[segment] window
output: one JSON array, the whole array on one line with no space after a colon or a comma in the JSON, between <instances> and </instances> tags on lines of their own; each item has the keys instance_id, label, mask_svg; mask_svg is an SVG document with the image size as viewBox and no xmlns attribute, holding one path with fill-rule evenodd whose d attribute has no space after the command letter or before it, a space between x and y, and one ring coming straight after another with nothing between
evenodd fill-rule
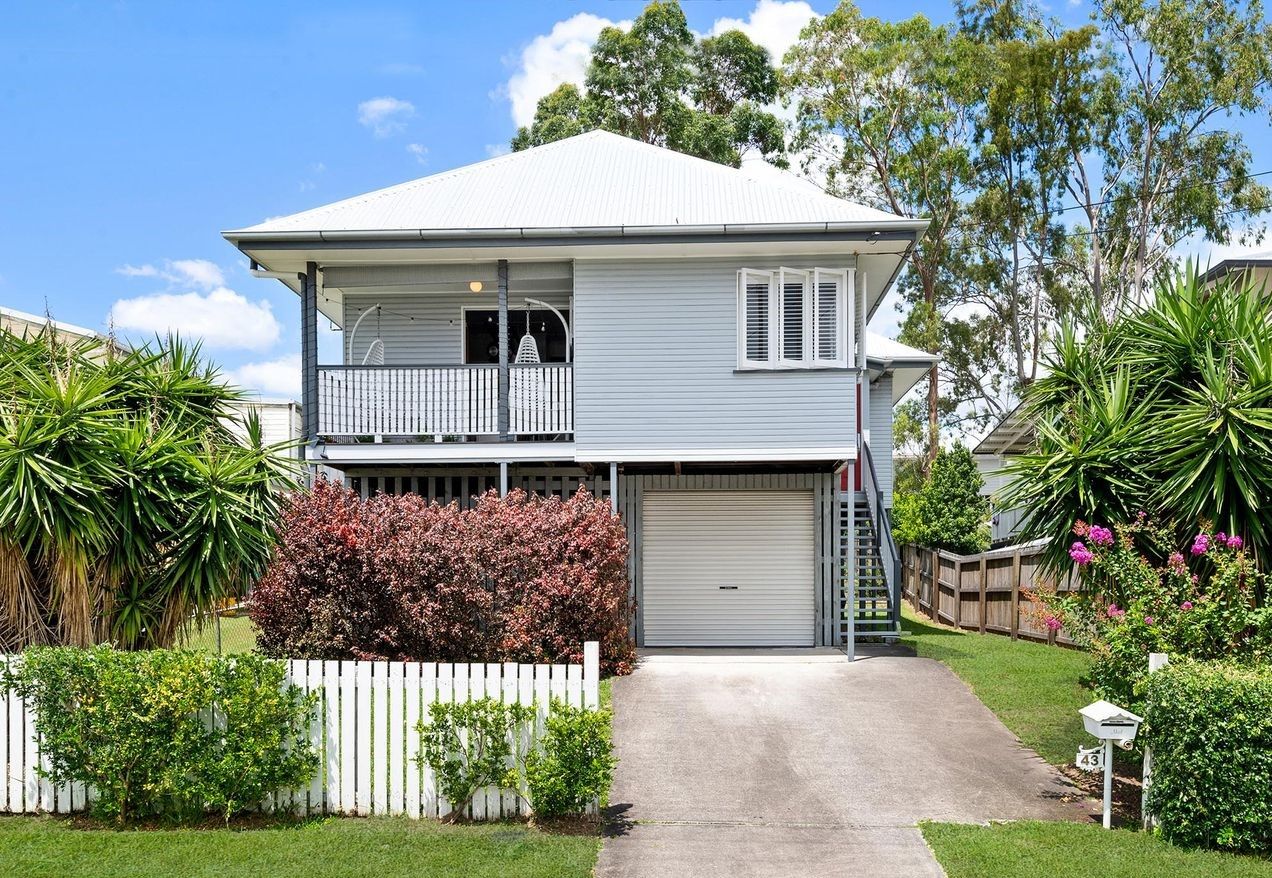
<instances>
[{"instance_id":1,"label":"window","mask_svg":"<svg viewBox=\"0 0 1272 878\"><path fill-rule=\"evenodd\" d=\"M853 304L850 291L853 287L853 270L817 268L808 270L781 268L775 271L743 269L739 272L738 307L738 368L752 369L847 367L852 346Z\"/></svg>"},{"instance_id":2,"label":"window","mask_svg":"<svg viewBox=\"0 0 1272 878\"><path fill-rule=\"evenodd\" d=\"M566 341L565 328L555 313L545 309L509 309L508 362L513 362L522 337L528 330L535 339L542 363L561 363L566 361ZM498 311L493 309L465 308L463 312L464 324L464 362L468 364L498 364ZM561 309L566 321L570 319L569 310Z\"/></svg>"}]
</instances>

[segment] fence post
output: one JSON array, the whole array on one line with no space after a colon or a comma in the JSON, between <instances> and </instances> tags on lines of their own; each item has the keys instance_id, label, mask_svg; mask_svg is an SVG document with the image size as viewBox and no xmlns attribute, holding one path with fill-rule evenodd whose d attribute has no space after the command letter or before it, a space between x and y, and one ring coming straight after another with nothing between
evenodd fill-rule
<instances>
[{"instance_id":1,"label":"fence post","mask_svg":"<svg viewBox=\"0 0 1272 878\"><path fill-rule=\"evenodd\" d=\"M1151 814L1148 807L1149 792L1152 780L1153 762L1152 750L1151 746L1145 746L1144 751L1142 771L1142 786L1141 813L1143 829L1147 830L1156 824L1156 820ZM1148 660L1148 670L1152 673L1166 666L1169 662L1169 656L1164 653L1150 653Z\"/></svg>"},{"instance_id":2,"label":"fence post","mask_svg":"<svg viewBox=\"0 0 1272 878\"><path fill-rule=\"evenodd\" d=\"M986 554L982 553L981 558L980 565L978 623L979 632L983 634L987 631L987 558Z\"/></svg>"},{"instance_id":3,"label":"fence post","mask_svg":"<svg viewBox=\"0 0 1272 878\"><path fill-rule=\"evenodd\" d=\"M586 641L584 645L583 688L584 707L595 710L599 707L599 641Z\"/></svg>"},{"instance_id":4,"label":"fence post","mask_svg":"<svg viewBox=\"0 0 1272 878\"><path fill-rule=\"evenodd\" d=\"M939 622L940 580L940 553L939 549L934 549L931 553L932 562L931 575L930 609L932 621Z\"/></svg>"},{"instance_id":5,"label":"fence post","mask_svg":"<svg viewBox=\"0 0 1272 878\"><path fill-rule=\"evenodd\" d=\"M1011 587L1011 606L1010 635L1013 640L1019 639L1019 612L1020 590L1021 553L1018 548L1013 555Z\"/></svg>"},{"instance_id":6,"label":"fence post","mask_svg":"<svg viewBox=\"0 0 1272 878\"><path fill-rule=\"evenodd\" d=\"M955 628L961 628L962 581L962 563L961 556L956 556L954 564L953 590L954 594L954 598L953 623Z\"/></svg>"}]
</instances>

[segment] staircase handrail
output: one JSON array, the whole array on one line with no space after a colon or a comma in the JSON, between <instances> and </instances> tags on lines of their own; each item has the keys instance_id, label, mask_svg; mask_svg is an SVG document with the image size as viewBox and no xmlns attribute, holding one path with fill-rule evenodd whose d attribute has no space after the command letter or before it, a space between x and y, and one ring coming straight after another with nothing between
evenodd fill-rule
<instances>
[{"instance_id":1,"label":"staircase handrail","mask_svg":"<svg viewBox=\"0 0 1272 878\"><path fill-rule=\"evenodd\" d=\"M879 479L868 442L862 436L859 443L865 462L863 487L872 517L876 523L885 579L889 592L892 597L890 603L895 620L899 625L899 614L900 598L898 587L900 580L900 552L893 535L890 510L884 505L882 492L879 486Z\"/></svg>"}]
</instances>

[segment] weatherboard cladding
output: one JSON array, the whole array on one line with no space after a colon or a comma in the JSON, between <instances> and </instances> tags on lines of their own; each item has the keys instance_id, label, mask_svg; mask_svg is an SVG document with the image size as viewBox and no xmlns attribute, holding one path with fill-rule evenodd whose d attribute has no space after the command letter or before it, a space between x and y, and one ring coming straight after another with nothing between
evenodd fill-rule
<instances>
[{"instance_id":1,"label":"weatherboard cladding","mask_svg":"<svg viewBox=\"0 0 1272 878\"><path fill-rule=\"evenodd\" d=\"M891 508L894 478L892 420L892 375L888 372L871 382L870 394L871 406L867 416L870 432L870 450L878 478L878 487L882 494L885 507Z\"/></svg>"},{"instance_id":2,"label":"weatherboard cladding","mask_svg":"<svg viewBox=\"0 0 1272 878\"><path fill-rule=\"evenodd\" d=\"M465 230L639 227L842 222L887 225L904 219L831 196L807 182L770 167L733 168L604 132L596 131L422 178L289 216L273 219L242 231L255 234L322 231Z\"/></svg>"},{"instance_id":3,"label":"weatherboard cladding","mask_svg":"<svg viewBox=\"0 0 1272 878\"><path fill-rule=\"evenodd\" d=\"M575 428L578 459L628 459L625 455L709 452L721 449L749 449L779 461L788 449L822 450L827 459L842 458L854 442L854 372L844 370L737 371L737 273L739 268L847 268L854 263L850 254L783 260L696 259L628 261L575 261Z\"/></svg>"}]
</instances>

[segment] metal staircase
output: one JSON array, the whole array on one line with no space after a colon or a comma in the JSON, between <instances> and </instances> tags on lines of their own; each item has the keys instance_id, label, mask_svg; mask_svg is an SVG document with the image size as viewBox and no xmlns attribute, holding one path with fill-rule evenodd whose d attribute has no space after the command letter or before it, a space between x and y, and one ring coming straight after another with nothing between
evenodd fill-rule
<instances>
[{"instance_id":1,"label":"metal staircase","mask_svg":"<svg viewBox=\"0 0 1272 878\"><path fill-rule=\"evenodd\" d=\"M880 639L891 640L901 636L893 600L893 592L885 572L879 537L869 504L863 497L855 501L854 528L855 597L852 608L854 624L853 629L857 642Z\"/></svg>"},{"instance_id":2,"label":"metal staircase","mask_svg":"<svg viewBox=\"0 0 1272 878\"><path fill-rule=\"evenodd\" d=\"M855 642L892 641L900 637L899 553L891 534L889 510L885 507L868 445L861 443L863 490L842 495L840 506L841 561L844 566L844 586L840 610L840 641L845 644L851 634Z\"/></svg>"}]
</instances>

